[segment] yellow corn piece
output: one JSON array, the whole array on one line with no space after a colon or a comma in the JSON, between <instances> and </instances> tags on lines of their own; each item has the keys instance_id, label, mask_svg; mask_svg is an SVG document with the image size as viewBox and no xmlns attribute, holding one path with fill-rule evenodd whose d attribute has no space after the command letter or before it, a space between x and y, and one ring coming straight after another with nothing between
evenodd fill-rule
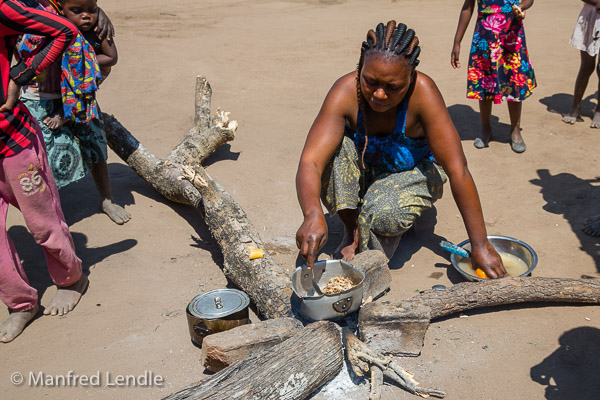
<instances>
[{"instance_id":1,"label":"yellow corn piece","mask_svg":"<svg viewBox=\"0 0 600 400\"><path fill-rule=\"evenodd\" d=\"M250 251L250 255L249 257L250 259L254 259L263 258L264 256L264 250L262 249L254 249Z\"/></svg>"},{"instance_id":2,"label":"yellow corn piece","mask_svg":"<svg viewBox=\"0 0 600 400\"><path fill-rule=\"evenodd\" d=\"M475 271L475 275L480 278L485 279L489 279L489 278L485 272L482 269L478 268Z\"/></svg>"}]
</instances>

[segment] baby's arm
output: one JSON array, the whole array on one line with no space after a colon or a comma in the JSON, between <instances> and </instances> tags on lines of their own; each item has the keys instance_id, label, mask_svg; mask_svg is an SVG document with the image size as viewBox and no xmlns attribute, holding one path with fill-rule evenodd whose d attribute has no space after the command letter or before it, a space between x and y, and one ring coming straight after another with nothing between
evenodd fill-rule
<instances>
[{"instance_id":1,"label":"baby's arm","mask_svg":"<svg viewBox=\"0 0 600 400\"><path fill-rule=\"evenodd\" d=\"M101 52L96 53L98 63L101 68L105 68L114 66L118 60L118 55L116 45L114 39L110 40L106 38L101 41Z\"/></svg>"}]
</instances>

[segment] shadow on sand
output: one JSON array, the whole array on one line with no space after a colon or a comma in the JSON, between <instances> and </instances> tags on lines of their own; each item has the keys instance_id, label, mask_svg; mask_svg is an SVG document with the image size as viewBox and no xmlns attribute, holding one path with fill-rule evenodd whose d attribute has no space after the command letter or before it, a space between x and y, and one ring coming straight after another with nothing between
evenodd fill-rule
<instances>
[{"instance_id":1,"label":"shadow on sand","mask_svg":"<svg viewBox=\"0 0 600 400\"><path fill-rule=\"evenodd\" d=\"M578 327L563 333L559 339L560 347L551 354L540 363L531 368L530 375L533 381L546 386L545 398L549 400L592 399L600 399L600 381L597 376L600 369L600 329L592 327Z\"/></svg>"},{"instance_id":2,"label":"shadow on sand","mask_svg":"<svg viewBox=\"0 0 600 400\"><path fill-rule=\"evenodd\" d=\"M529 181L540 188L546 204L542 209L553 214L562 215L568 222L571 228L581 243L581 248L595 261L597 269L600 273L600 250L598 238L594 238L585 234L582 230L583 223L588 217L600 213L600 179L585 180L569 173L562 173L553 175L546 169L541 169L537 171L539 178Z\"/></svg>"},{"instance_id":3,"label":"shadow on sand","mask_svg":"<svg viewBox=\"0 0 600 400\"><path fill-rule=\"evenodd\" d=\"M474 141L474 139L480 136L481 130L481 121L479 112L469 106L462 104L456 104L447 108L449 114L459 134L462 141ZM493 134L493 141L504 143L510 143L510 124L501 123L498 118L492 114L491 119L491 123Z\"/></svg>"},{"instance_id":4,"label":"shadow on sand","mask_svg":"<svg viewBox=\"0 0 600 400\"><path fill-rule=\"evenodd\" d=\"M13 226L7 231L14 243L29 281L30 285L38 291L39 297L41 299L46 290L54 284L49 274L42 247L36 243L33 237L24 226ZM100 247L87 247L88 240L86 235L76 232L71 232L77 254L82 261L82 270L85 275L89 276L91 267L100 262L109 256L129 250L137 244L137 240L131 239L125 240Z\"/></svg>"},{"instance_id":5,"label":"shadow on sand","mask_svg":"<svg viewBox=\"0 0 600 400\"><path fill-rule=\"evenodd\" d=\"M551 96L545 97L539 100L542 104L546 106L548 112L558 114L562 116L569 112L571 108L573 100L573 94L558 93ZM597 92L582 99L581 108L581 115L592 118L597 105L591 101L593 99L597 99L598 94Z\"/></svg>"}]
</instances>

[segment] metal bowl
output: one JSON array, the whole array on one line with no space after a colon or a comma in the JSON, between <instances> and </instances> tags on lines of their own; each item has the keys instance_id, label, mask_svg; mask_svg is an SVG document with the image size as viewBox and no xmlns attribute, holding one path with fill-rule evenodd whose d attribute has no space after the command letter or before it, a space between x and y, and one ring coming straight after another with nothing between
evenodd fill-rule
<instances>
[{"instance_id":1,"label":"metal bowl","mask_svg":"<svg viewBox=\"0 0 600 400\"><path fill-rule=\"evenodd\" d=\"M520 240L506 236L496 235L489 235L488 239L491 245L499 252L505 252L513 255L524 261L528 268L527 271L518 276L530 276L534 268L536 267L538 259L536 252L527 244ZM459 268L458 264L464 257L452 253L450 259L453 267L466 279L472 281L483 281L487 280L470 274ZM465 240L457 245L471 251L470 240Z\"/></svg>"},{"instance_id":2,"label":"metal bowl","mask_svg":"<svg viewBox=\"0 0 600 400\"><path fill-rule=\"evenodd\" d=\"M321 295L310 295L302 287L300 280L302 267L297 267L290 276L292 292L300 299L300 306L299 311L302 316L311 320L331 320L343 317L357 310L360 306L362 302L363 292L363 282L365 278L365 274L360 270L347 262L340 260L328 260L315 263L315 268L324 264L325 266L324 272L317 283L322 289L331 278L338 276L344 276L358 283L350 289L340 293L329 295L325 294Z\"/></svg>"}]
</instances>

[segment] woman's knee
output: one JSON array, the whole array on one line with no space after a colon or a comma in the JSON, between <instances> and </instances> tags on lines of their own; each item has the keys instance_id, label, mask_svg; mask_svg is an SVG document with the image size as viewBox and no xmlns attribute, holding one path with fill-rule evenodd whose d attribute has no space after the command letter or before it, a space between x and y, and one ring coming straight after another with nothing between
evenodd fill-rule
<instances>
[{"instance_id":1,"label":"woman's knee","mask_svg":"<svg viewBox=\"0 0 600 400\"><path fill-rule=\"evenodd\" d=\"M387 236L393 236L402 234L412 227L417 216L416 214L395 209L388 208L383 208L375 211L368 217L364 219L370 222L370 230L380 235Z\"/></svg>"}]
</instances>

